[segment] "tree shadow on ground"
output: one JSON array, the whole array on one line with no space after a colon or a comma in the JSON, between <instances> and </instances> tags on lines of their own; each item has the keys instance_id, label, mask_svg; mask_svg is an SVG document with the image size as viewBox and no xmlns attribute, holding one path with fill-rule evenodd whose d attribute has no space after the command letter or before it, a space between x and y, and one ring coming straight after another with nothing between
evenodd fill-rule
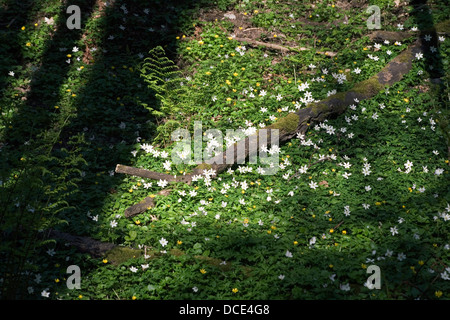
<instances>
[{"instance_id":1,"label":"tree shadow on ground","mask_svg":"<svg viewBox=\"0 0 450 320\"><path fill-rule=\"evenodd\" d=\"M25 262L33 253L34 240L43 236L35 230L39 219L66 219L71 231L86 232L88 223L86 213L102 207L104 199L123 178L108 175L117 163L128 163L138 134L151 140L154 128L148 113L137 101L136 96L150 104L154 98L153 93L148 91L139 74L139 66L148 51L158 45L163 46L171 59L175 56L177 45L175 36L190 28L185 24L201 7L210 5L212 1L110 1L81 0L70 3L81 7L81 29L69 30L66 25L66 4L61 4L54 23L54 32L46 42L37 69L32 74L30 84L21 102L17 107L9 126L3 133L1 181L9 181L12 175L15 183L8 185L1 199L2 247L3 272L12 276L5 277L5 291L2 296L12 298L24 293L27 282L20 276ZM27 3L26 10L17 10L18 3L11 0L4 6L0 16L7 21L15 19L14 28L8 32L13 48L6 47L11 64L19 66L29 62L20 55L20 25L31 24L32 2ZM69 209L56 212L36 212L30 220L30 205L37 206L55 201L49 194L46 184L54 184L49 188L68 187L65 197ZM78 46L84 51L78 55L84 69L73 70L77 54L71 49ZM81 180L75 171L67 173L67 168L81 170ZM69 154L74 154L80 161L68 161ZM36 184L31 184L32 176L42 180ZM53 179L45 180L46 172L52 173ZM124 122L126 129L119 128ZM76 185L69 184L76 180Z\"/></svg>"}]
</instances>

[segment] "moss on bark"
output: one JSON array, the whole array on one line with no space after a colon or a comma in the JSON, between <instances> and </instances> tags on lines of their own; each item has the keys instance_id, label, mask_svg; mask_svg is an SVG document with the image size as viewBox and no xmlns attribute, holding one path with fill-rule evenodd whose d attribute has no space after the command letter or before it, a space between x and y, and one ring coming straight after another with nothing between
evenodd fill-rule
<instances>
[{"instance_id":1,"label":"moss on bark","mask_svg":"<svg viewBox=\"0 0 450 320\"><path fill-rule=\"evenodd\" d=\"M299 124L300 119L298 115L294 113L291 113L286 116L280 119L271 125L266 128L269 129L278 129L287 133L292 133L296 131Z\"/></svg>"},{"instance_id":2,"label":"moss on bark","mask_svg":"<svg viewBox=\"0 0 450 320\"><path fill-rule=\"evenodd\" d=\"M140 257L142 254L142 250L130 248L128 247L122 247L118 246L110 250L105 254L105 258L111 263L114 265L118 265L130 259Z\"/></svg>"}]
</instances>

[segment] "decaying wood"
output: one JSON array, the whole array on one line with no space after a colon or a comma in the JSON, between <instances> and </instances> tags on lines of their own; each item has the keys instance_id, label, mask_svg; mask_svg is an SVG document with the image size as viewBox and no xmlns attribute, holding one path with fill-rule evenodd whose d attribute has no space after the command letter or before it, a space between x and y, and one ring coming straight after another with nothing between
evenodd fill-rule
<instances>
[{"instance_id":1,"label":"decaying wood","mask_svg":"<svg viewBox=\"0 0 450 320\"><path fill-rule=\"evenodd\" d=\"M405 32L395 31L387 31L379 30L371 33L368 36L371 40L376 41L382 41L386 40L391 41L402 41L415 35L414 34L413 32L403 31Z\"/></svg>"},{"instance_id":2,"label":"decaying wood","mask_svg":"<svg viewBox=\"0 0 450 320\"><path fill-rule=\"evenodd\" d=\"M295 52L304 51L314 50L313 48L299 47L289 47L276 44L263 42L255 40L249 38L235 37L234 40L241 42L245 42L252 46L262 46L271 49L283 52L285 53L291 51ZM320 51L315 52L317 53L326 55L330 57L333 57L337 55L337 53L328 51L324 52Z\"/></svg>"},{"instance_id":3,"label":"decaying wood","mask_svg":"<svg viewBox=\"0 0 450 320\"><path fill-rule=\"evenodd\" d=\"M49 236L51 238L55 238L63 240L73 246L77 248L77 250L83 253L87 253L94 257L101 257L105 255L108 251L118 246L112 243L103 242L93 239L89 237L77 236L55 230L51 230Z\"/></svg>"},{"instance_id":4,"label":"decaying wood","mask_svg":"<svg viewBox=\"0 0 450 320\"><path fill-rule=\"evenodd\" d=\"M192 177L186 175L182 176L176 176L152 171L133 167L117 164L115 171L117 173L122 173L135 176L157 180L165 180L168 182L181 182L190 183Z\"/></svg>"},{"instance_id":5,"label":"decaying wood","mask_svg":"<svg viewBox=\"0 0 450 320\"><path fill-rule=\"evenodd\" d=\"M267 48L284 52L288 52L292 50L292 48L286 47L276 44L263 42L255 40L248 38L235 37L234 40L241 42L245 42L252 46L262 46ZM306 48L295 48L298 50L309 50Z\"/></svg>"},{"instance_id":6,"label":"decaying wood","mask_svg":"<svg viewBox=\"0 0 450 320\"><path fill-rule=\"evenodd\" d=\"M144 212L150 208L154 208L155 204L154 196L149 196L145 198L140 202L126 209L124 213L125 217L129 218L141 213ZM157 194L159 195L166 196L170 194L170 189L163 189Z\"/></svg>"}]
</instances>

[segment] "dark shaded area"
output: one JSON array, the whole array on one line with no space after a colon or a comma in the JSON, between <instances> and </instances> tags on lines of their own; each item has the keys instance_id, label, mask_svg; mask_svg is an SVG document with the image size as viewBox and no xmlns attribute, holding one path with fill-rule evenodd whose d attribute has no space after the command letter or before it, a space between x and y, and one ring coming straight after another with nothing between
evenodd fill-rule
<instances>
[{"instance_id":1,"label":"dark shaded area","mask_svg":"<svg viewBox=\"0 0 450 320\"><path fill-rule=\"evenodd\" d=\"M438 35L436 31L435 24L432 14L430 12L431 8L427 5L428 1L426 0L413 0L409 2L413 8L410 13L413 18L414 23L418 26L419 32L419 36L421 39L425 39L425 36L431 35L431 40L427 41L423 41L423 51L425 51L425 57L427 65L434 66L431 68L429 68L432 78L440 78L443 74L443 68L442 59L441 55L439 51L438 39ZM434 46L437 50L435 53L431 52L430 47Z\"/></svg>"},{"instance_id":2,"label":"dark shaded area","mask_svg":"<svg viewBox=\"0 0 450 320\"><path fill-rule=\"evenodd\" d=\"M41 225L44 218L50 227L56 225L58 219L65 219L68 223L68 230L76 234L86 231L86 212L102 206L105 196L114 191L115 184L120 182L122 177L110 177L107 172L113 170L117 163L129 163L132 157L130 152L137 141L136 131L150 141L155 127L147 111L140 105L139 101L153 102L153 93L148 91L138 72L139 66L148 51L158 45L163 46L169 57L174 58L177 46L175 36L189 30L190 17L202 7L212 5L213 1L112 1L107 6L104 1L80 0L69 3L81 8L81 30L69 30L66 26L66 4L60 4L59 18L54 21L54 33L46 43L38 68L34 73L22 99L18 102L10 127L3 132L0 180L5 181L16 179L8 187L0 198L0 205L3 209L0 215L2 246L0 256L2 264L0 277L4 279L2 298L24 298L29 278L21 274L26 269L26 262L33 254L37 242L45 240L48 235L37 230L37 225ZM43 24L43 18L35 15L40 9L34 1L10 1L5 2L0 8L0 21L9 23L9 30L0 32L1 40L7 40L0 48L10 65L1 67L0 85L3 91L8 70L22 71L20 66L29 64L27 58L21 56L21 25L29 27L36 21ZM75 57L71 49L76 46L84 50L82 58L86 68L81 83L75 83L71 66ZM65 207L51 212L39 210L63 198L66 202L60 205ZM64 101L70 108L54 108L60 101ZM91 34L85 32L87 24L95 32ZM73 54L72 61L67 64L68 54ZM119 127L120 123L125 123L125 130ZM98 7L104 10L99 14ZM79 44L81 38L84 48Z\"/></svg>"}]
</instances>

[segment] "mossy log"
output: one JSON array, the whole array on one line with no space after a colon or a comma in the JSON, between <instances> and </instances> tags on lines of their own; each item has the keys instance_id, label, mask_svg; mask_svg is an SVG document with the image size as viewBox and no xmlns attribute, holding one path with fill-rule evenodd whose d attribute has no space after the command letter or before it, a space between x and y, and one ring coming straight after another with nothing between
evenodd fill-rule
<instances>
[{"instance_id":1,"label":"mossy log","mask_svg":"<svg viewBox=\"0 0 450 320\"><path fill-rule=\"evenodd\" d=\"M279 143L281 144L291 139L299 133L304 134L312 124L322 122L328 118L334 118L344 113L348 106L355 103L355 98L359 101L371 98L387 87L401 80L403 76L411 70L413 60L416 53L422 52L422 44L420 38L409 47L389 62L381 71L370 78L358 83L348 91L335 94L319 102L310 104L305 108L279 119L274 123L263 129L279 129ZM165 177L167 181L184 182L190 182L193 175L201 174L206 169L212 169L216 172L213 177L226 170L234 164L243 163L243 160L248 159L254 149L250 148L251 143L258 142L259 131L236 143L221 154L217 155L208 162L198 165L191 174L187 174L181 177L176 177L153 172L147 170L118 165L115 172L130 174L146 178L161 179ZM138 204L126 209L126 216L131 217L155 206L154 199L147 197ZM272 130L268 130L267 147L270 148ZM233 159L228 155L233 153Z\"/></svg>"},{"instance_id":2,"label":"mossy log","mask_svg":"<svg viewBox=\"0 0 450 320\"><path fill-rule=\"evenodd\" d=\"M159 258L166 254L178 257L186 255L184 251L176 248L170 249L165 254L153 249L144 250L125 246L120 246L112 243L99 241L89 237L77 236L51 229L49 237L61 240L73 246L79 251L90 255L94 258L102 258L106 259L108 263L117 266L131 259L136 259L146 255L148 260L151 260ZM206 264L219 269L222 271L228 271L232 270L232 263L223 264L222 260L202 255L194 255L192 258ZM252 268L247 266L240 266L241 270L246 277L250 276Z\"/></svg>"},{"instance_id":3,"label":"mossy log","mask_svg":"<svg viewBox=\"0 0 450 320\"><path fill-rule=\"evenodd\" d=\"M109 251L115 248L117 246L112 243L103 242L93 239L89 237L80 236L76 236L66 233L55 230L51 230L49 236L50 238L54 238L62 240L71 245L77 248L78 251L89 254L94 257L101 257L105 255Z\"/></svg>"}]
</instances>

